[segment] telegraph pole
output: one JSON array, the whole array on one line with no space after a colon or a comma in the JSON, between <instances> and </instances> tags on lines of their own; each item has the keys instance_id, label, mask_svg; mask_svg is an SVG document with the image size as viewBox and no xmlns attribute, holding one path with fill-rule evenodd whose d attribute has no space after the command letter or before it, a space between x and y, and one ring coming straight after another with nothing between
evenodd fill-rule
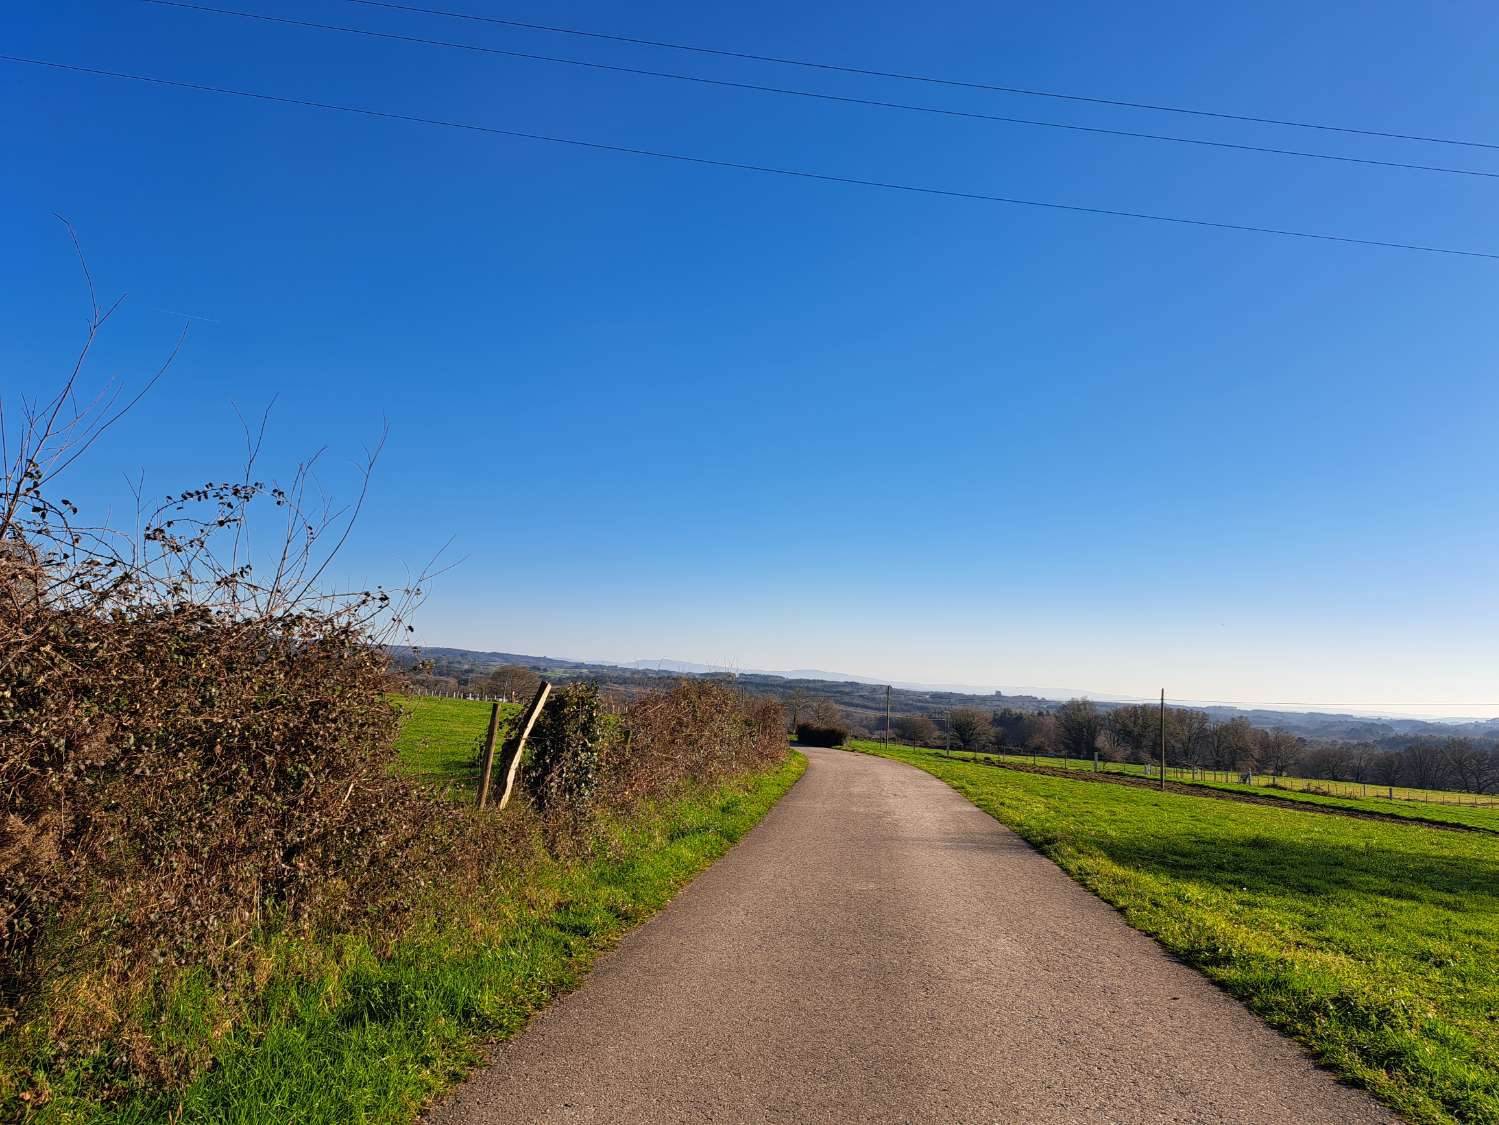
<instances>
[{"instance_id":1,"label":"telegraph pole","mask_svg":"<svg viewBox=\"0 0 1499 1125\"><path fill-rule=\"evenodd\" d=\"M1166 715L1165 694L1164 687L1161 692L1160 713L1160 789L1164 792L1166 788Z\"/></svg>"},{"instance_id":2,"label":"telegraph pole","mask_svg":"<svg viewBox=\"0 0 1499 1125\"><path fill-rule=\"evenodd\" d=\"M887 685L886 691L885 710L885 741L888 746L891 736L891 719L890 715L891 701L891 686Z\"/></svg>"}]
</instances>

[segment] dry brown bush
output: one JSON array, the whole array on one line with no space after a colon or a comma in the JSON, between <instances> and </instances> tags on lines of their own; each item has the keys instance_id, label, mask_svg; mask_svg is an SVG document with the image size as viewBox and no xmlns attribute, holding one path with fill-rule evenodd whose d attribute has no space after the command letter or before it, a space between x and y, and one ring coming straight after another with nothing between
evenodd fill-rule
<instances>
[{"instance_id":1,"label":"dry brown bush","mask_svg":"<svg viewBox=\"0 0 1499 1125\"><path fill-rule=\"evenodd\" d=\"M651 693L624 705L620 714L623 736L616 752L608 755L603 763L601 789L608 801L617 806L663 794L685 781L703 781L765 766L783 757L787 750L785 713L778 702L767 697L744 696L718 680L684 681L671 690Z\"/></svg>"},{"instance_id":2,"label":"dry brown bush","mask_svg":"<svg viewBox=\"0 0 1499 1125\"><path fill-rule=\"evenodd\" d=\"M86 345L56 398L11 413L0 477L0 1033L16 1018L46 1021L55 1057L82 1057L110 1043L124 1075L178 1083L207 1060L173 1053L138 1025L142 989L162 989L187 969L206 972L218 993L254 991L253 936L272 931L315 935L354 932L388 944L417 911L526 861L543 826L550 838L586 825L590 816L768 763L785 752L784 717L772 701L744 700L718 683L684 685L610 712L585 690L564 691L538 735L541 752L528 772L531 801L498 817L448 803L391 773L398 719L385 645L421 590L323 595L326 573L363 501L342 512L308 510L309 465L282 488L254 479L258 436L247 432L246 469L233 480L206 483L139 513L135 530L81 526L76 507L55 495L54 478L118 417L113 397L80 407L74 389L93 340L108 314L94 307ZM268 541L249 533L254 511L273 516L280 531ZM67 992L86 979L88 1001Z\"/></svg>"},{"instance_id":3,"label":"dry brown bush","mask_svg":"<svg viewBox=\"0 0 1499 1125\"><path fill-rule=\"evenodd\" d=\"M398 716L386 696L391 683L381 642L399 623L418 592L367 591L326 597L320 590L363 500L340 512L306 502L312 464L301 465L284 488L254 478L259 436L248 431L244 472L138 508L133 528L90 526L56 490L56 478L135 402L116 391L81 402L78 381L108 312L92 301L89 328L73 369L50 400L12 402L0 418L4 457L0 464L0 1027L76 964L106 978L141 978L191 964L228 973L233 951L256 927L346 927L372 917L396 923L440 871L446 809L388 774ZM274 536L251 535L256 511L273 520ZM92 1035L99 1029L58 1027L61 1050L70 1034Z\"/></svg>"}]
</instances>

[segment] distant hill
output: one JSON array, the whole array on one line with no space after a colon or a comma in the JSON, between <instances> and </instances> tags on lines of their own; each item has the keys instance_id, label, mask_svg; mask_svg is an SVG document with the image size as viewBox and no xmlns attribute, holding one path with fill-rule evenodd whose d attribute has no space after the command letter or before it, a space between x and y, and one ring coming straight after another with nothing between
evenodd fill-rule
<instances>
[{"instance_id":1,"label":"distant hill","mask_svg":"<svg viewBox=\"0 0 1499 1125\"><path fill-rule=\"evenodd\" d=\"M855 722L874 732L883 726L887 685L876 678L812 669L783 671L747 670L664 658L618 663L430 646L416 653L393 645L390 650L398 665L409 668L418 661L430 662L433 675L451 678L462 690L477 684L489 670L502 665L525 666L558 682L589 680L629 697L686 675L728 678L748 691L774 696L782 701L831 699ZM1374 741L1458 735L1499 739L1499 719L1438 721L1396 716L1378 716L1210 706L1201 708L1219 721L1242 716L1258 727L1283 729L1308 738L1353 741ZM1041 694L1004 692L966 685L899 683L891 685L890 704L892 715L922 714L938 719L957 706L1046 710L1069 698L1087 697L1105 709L1133 701L1071 689L1050 689Z\"/></svg>"}]
</instances>

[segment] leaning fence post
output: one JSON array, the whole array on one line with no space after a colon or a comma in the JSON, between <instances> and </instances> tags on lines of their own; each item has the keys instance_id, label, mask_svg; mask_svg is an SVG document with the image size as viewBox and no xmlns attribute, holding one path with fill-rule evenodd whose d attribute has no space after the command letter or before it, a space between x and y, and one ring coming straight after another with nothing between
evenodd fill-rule
<instances>
[{"instance_id":1,"label":"leaning fence post","mask_svg":"<svg viewBox=\"0 0 1499 1125\"><path fill-rule=\"evenodd\" d=\"M551 685L543 679L534 698L518 724L513 751L509 759L504 787L498 802L498 809L504 809L512 795L519 765L522 759L527 740L551 691Z\"/></svg>"},{"instance_id":2,"label":"leaning fence post","mask_svg":"<svg viewBox=\"0 0 1499 1125\"><path fill-rule=\"evenodd\" d=\"M492 707L481 758L477 797L477 807L481 808L485 807L489 790L499 719L499 703L494 703Z\"/></svg>"}]
</instances>

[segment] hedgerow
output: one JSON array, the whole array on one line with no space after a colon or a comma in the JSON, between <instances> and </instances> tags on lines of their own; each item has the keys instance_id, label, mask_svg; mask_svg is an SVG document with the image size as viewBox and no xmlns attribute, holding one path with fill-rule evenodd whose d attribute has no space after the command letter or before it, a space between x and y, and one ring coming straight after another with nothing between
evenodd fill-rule
<instances>
[{"instance_id":1,"label":"hedgerow","mask_svg":"<svg viewBox=\"0 0 1499 1125\"><path fill-rule=\"evenodd\" d=\"M393 771L398 722L386 645L420 596L420 587L325 595L326 576L363 499L341 516L308 511L309 464L282 486L256 480L254 447L243 473L168 497L129 529L83 525L77 508L56 493L56 477L118 414L75 405L78 374L105 316L95 307L83 356L54 399L12 413L0 497L0 1118L38 1106L64 1071L96 1102L141 1089L180 1089L211 1062L214 1042L265 986L267 936L334 944L350 934L378 949L488 880L522 873L539 847L588 848L597 818L670 793L684 781L709 781L778 759L785 751L779 708L711 686L679 688L614 709L587 687L563 690L543 715L522 780L526 798L500 815L457 805ZM255 511L274 516L282 532L271 540L249 533ZM175 1017L213 1024L208 1034L174 1035ZM187 1016L167 1012L186 995L198 997Z\"/></svg>"}]
</instances>

